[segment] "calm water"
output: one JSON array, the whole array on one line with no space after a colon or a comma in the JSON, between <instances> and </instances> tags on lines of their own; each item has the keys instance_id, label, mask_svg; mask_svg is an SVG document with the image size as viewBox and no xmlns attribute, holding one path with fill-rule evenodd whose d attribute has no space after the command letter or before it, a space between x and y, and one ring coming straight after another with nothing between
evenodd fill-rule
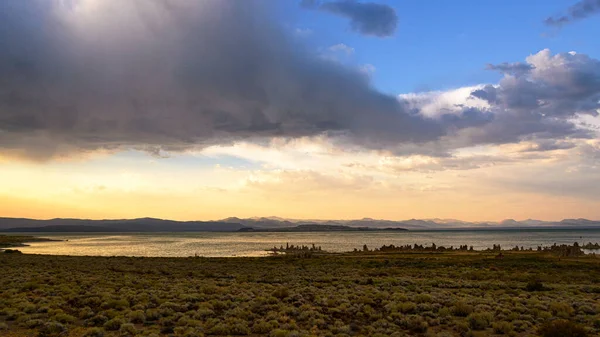
<instances>
[{"instance_id":1,"label":"calm water","mask_svg":"<svg viewBox=\"0 0 600 337\"><path fill-rule=\"evenodd\" d=\"M184 233L127 233L119 234L93 233L78 234L52 233L26 233L30 235L65 240L58 242L49 242L31 243L29 247L18 248L25 253L63 255L80 255L170 257L184 257L197 255L211 257L256 256L266 255L265 249L290 243L296 245L316 245L327 251L336 252L352 251L355 247L360 249L365 243L370 249L391 244L397 245L416 244L430 245L434 242L438 245L448 246L471 245L477 250L485 249L499 243L504 248L519 246L535 248L539 245L566 244L594 242L600 242L600 229L589 230L505 230L483 231L420 231L398 232L340 232L314 233L212 233L206 232Z\"/></svg>"}]
</instances>

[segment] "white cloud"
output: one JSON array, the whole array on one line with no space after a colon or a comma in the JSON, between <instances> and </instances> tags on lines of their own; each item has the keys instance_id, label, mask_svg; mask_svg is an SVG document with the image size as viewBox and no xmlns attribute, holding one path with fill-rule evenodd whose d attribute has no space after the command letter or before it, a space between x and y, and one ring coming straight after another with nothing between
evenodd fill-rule
<instances>
[{"instance_id":1,"label":"white cloud","mask_svg":"<svg viewBox=\"0 0 600 337\"><path fill-rule=\"evenodd\" d=\"M299 37L307 37L313 34L315 32L311 29L305 28L297 28L294 30L294 34Z\"/></svg>"},{"instance_id":2,"label":"white cloud","mask_svg":"<svg viewBox=\"0 0 600 337\"><path fill-rule=\"evenodd\" d=\"M485 109L489 107L489 103L481 99L471 96L472 92L479 89L483 89L484 85L476 85L441 91L434 91L415 93L402 94L398 95L399 99L405 102L412 109L419 109L420 113L428 117L438 117L442 114L455 113L462 111L464 107L471 107Z\"/></svg>"},{"instance_id":3,"label":"white cloud","mask_svg":"<svg viewBox=\"0 0 600 337\"><path fill-rule=\"evenodd\" d=\"M369 76L373 74L376 70L376 68L374 65L370 64L365 64L361 66L360 65L359 69L361 72Z\"/></svg>"},{"instance_id":4,"label":"white cloud","mask_svg":"<svg viewBox=\"0 0 600 337\"><path fill-rule=\"evenodd\" d=\"M341 52L346 54L349 55L353 54L355 51L355 49L345 44L341 43L338 44L334 45L333 45L328 48L329 51L336 52Z\"/></svg>"}]
</instances>

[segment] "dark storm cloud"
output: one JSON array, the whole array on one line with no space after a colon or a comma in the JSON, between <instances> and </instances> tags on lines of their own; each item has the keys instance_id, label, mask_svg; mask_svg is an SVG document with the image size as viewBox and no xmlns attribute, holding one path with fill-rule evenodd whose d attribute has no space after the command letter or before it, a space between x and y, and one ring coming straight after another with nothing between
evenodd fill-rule
<instances>
[{"instance_id":1,"label":"dark storm cloud","mask_svg":"<svg viewBox=\"0 0 600 337\"><path fill-rule=\"evenodd\" d=\"M489 102L489 108L462 107L456 111L440 111L438 116L424 117L421 107L374 90L363 73L326 60L298 45L298 39L289 38L274 24L269 10L262 1L210 1L170 2L158 0L114 0L92 1L0 0L0 155L15 155L41 160L58 156L97 150L143 149L156 155L241 140L256 140L277 137L289 138L326 134L331 135L343 146L356 146L399 153L433 153L442 157L453 149L474 145L552 139L589 137L589 131L578 128L571 120L577 113L597 114L600 97L600 67L598 61L580 54L560 54L553 56L547 50L531 56L518 72L501 65L506 76L496 85L489 85L474 92L472 97Z\"/></svg>"},{"instance_id":2,"label":"dark storm cloud","mask_svg":"<svg viewBox=\"0 0 600 337\"><path fill-rule=\"evenodd\" d=\"M331 132L348 134L352 141L363 146L379 148L402 142L417 142L435 139L444 132L438 122L407 113L393 96L384 95L371 88L367 78L358 71L322 59L306 51L274 25L264 1L215 1L169 2L154 0L53 1L37 0L5 0L0 3L0 153L12 153L42 159L76 151L130 147L177 151L208 144L260 137L296 137ZM358 5L359 10L379 7Z\"/></svg>"},{"instance_id":3,"label":"dark storm cloud","mask_svg":"<svg viewBox=\"0 0 600 337\"><path fill-rule=\"evenodd\" d=\"M567 9L565 13L545 19L545 24L552 26L560 26L580 20L596 14L600 14L600 0L583 0L576 3Z\"/></svg>"},{"instance_id":4,"label":"dark storm cloud","mask_svg":"<svg viewBox=\"0 0 600 337\"><path fill-rule=\"evenodd\" d=\"M395 32L398 24L398 17L394 8L387 5L370 2L360 2L352 0L346 0L322 2L314 0L303 0L301 3L302 7L310 9L317 9L350 19L350 24L352 29L362 34L380 37L392 36Z\"/></svg>"}]
</instances>

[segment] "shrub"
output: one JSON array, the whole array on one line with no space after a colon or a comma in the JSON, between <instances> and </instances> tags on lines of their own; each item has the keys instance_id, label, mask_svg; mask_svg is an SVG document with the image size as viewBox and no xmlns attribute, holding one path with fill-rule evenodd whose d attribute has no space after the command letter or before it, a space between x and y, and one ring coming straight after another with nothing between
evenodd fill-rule
<instances>
[{"instance_id":1,"label":"shrub","mask_svg":"<svg viewBox=\"0 0 600 337\"><path fill-rule=\"evenodd\" d=\"M123 300L112 300L105 302L101 305L103 309L110 309L123 310L129 308L129 302L126 300L121 299Z\"/></svg>"},{"instance_id":2,"label":"shrub","mask_svg":"<svg viewBox=\"0 0 600 337\"><path fill-rule=\"evenodd\" d=\"M33 329L40 327L44 325L44 320L38 319L36 319L26 320L25 324L28 328Z\"/></svg>"},{"instance_id":3,"label":"shrub","mask_svg":"<svg viewBox=\"0 0 600 337\"><path fill-rule=\"evenodd\" d=\"M120 329L121 325L125 323L123 319L119 318L115 318L108 321L103 325L105 330L110 331L116 331Z\"/></svg>"},{"instance_id":4,"label":"shrub","mask_svg":"<svg viewBox=\"0 0 600 337\"><path fill-rule=\"evenodd\" d=\"M466 317L473 312L473 306L468 304L464 302L458 302L452 307L452 311L453 315L460 317Z\"/></svg>"},{"instance_id":5,"label":"shrub","mask_svg":"<svg viewBox=\"0 0 600 337\"><path fill-rule=\"evenodd\" d=\"M261 334L265 334L271 331L272 329L272 327L268 322L264 320L260 320L260 321L254 323L254 325L252 327L252 332L254 333Z\"/></svg>"},{"instance_id":6,"label":"shrub","mask_svg":"<svg viewBox=\"0 0 600 337\"><path fill-rule=\"evenodd\" d=\"M143 311L139 310L137 310L129 313L128 318L129 316L129 321L132 323L142 323L146 320L146 316Z\"/></svg>"},{"instance_id":7,"label":"shrub","mask_svg":"<svg viewBox=\"0 0 600 337\"><path fill-rule=\"evenodd\" d=\"M88 329L83 335L83 337L104 337L104 331L100 328L96 327L94 328Z\"/></svg>"},{"instance_id":8,"label":"shrub","mask_svg":"<svg viewBox=\"0 0 600 337\"><path fill-rule=\"evenodd\" d=\"M231 334L229 326L226 323L222 322L215 325L210 329L209 329L208 333L212 335L223 335L223 336Z\"/></svg>"},{"instance_id":9,"label":"shrub","mask_svg":"<svg viewBox=\"0 0 600 337\"><path fill-rule=\"evenodd\" d=\"M494 333L499 334L508 334L513 331L513 325L509 322L503 321L501 322L493 322L492 326Z\"/></svg>"},{"instance_id":10,"label":"shrub","mask_svg":"<svg viewBox=\"0 0 600 337\"><path fill-rule=\"evenodd\" d=\"M484 313L473 313L468 316L467 319L471 328L474 330L484 330L489 327L493 318L491 314L487 312L482 312Z\"/></svg>"},{"instance_id":11,"label":"shrub","mask_svg":"<svg viewBox=\"0 0 600 337\"><path fill-rule=\"evenodd\" d=\"M515 330L521 332L525 331L530 328L531 324L529 322L522 320L513 320L512 322L514 329Z\"/></svg>"},{"instance_id":12,"label":"shrub","mask_svg":"<svg viewBox=\"0 0 600 337\"><path fill-rule=\"evenodd\" d=\"M417 306L414 303L410 302L403 302L398 305L398 310L403 313L408 314L415 313L416 311Z\"/></svg>"},{"instance_id":13,"label":"shrub","mask_svg":"<svg viewBox=\"0 0 600 337\"><path fill-rule=\"evenodd\" d=\"M108 317L107 317L103 315L96 315L86 320L86 325L89 326L93 326L98 327L102 326L109 320Z\"/></svg>"},{"instance_id":14,"label":"shrub","mask_svg":"<svg viewBox=\"0 0 600 337\"><path fill-rule=\"evenodd\" d=\"M563 302L554 302L549 305L551 311L553 315L561 318L568 318L574 313L574 309L573 308L570 304Z\"/></svg>"},{"instance_id":15,"label":"shrub","mask_svg":"<svg viewBox=\"0 0 600 337\"><path fill-rule=\"evenodd\" d=\"M149 321L155 321L160 319L161 317L161 315L159 311L155 309L150 309L146 310L146 319Z\"/></svg>"},{"instance_id":16,"label":"shrub","mask_svg":"<svg viewBox=\"0 0 600 337\"><path fill-rule=\"evenodd\" d=\"M73 316L63 313L62 313L55 315L54 318L57 321L64 324L69 324L74 323L77 319Z\"/></svg>"},{"instance_id":17,"label":"shrub","mask_svg":"<svg viewBox=\"0 0 600 337\"><path fill-rule=\"evenodd\" d=\"M94 312L91 308L87 307L84 307L84 308L80 310L79 315L78 313L79 318L84 319L88 319L94 316L95 313Z\"/></svg>"},{"instance_id":18,"label":"shrub","mask_svg":"<svg viewBox=\"0 0 600 337\"><path fill-rule=\"evenodd\" d=\"M428 325L426 321L420 316L413 315L408 318L407 325L408 330L414 333L423 333L427 332L428 328Z\"/></svg>"},{"instance_id":19,"label":"shrub","mask_svg":"<svg viewBox=\"0 0 600 337\"><path fill-rule=\"evenodd\" d=\"M535 291L542 291L547 290L547 289L540 280L533 280L528 282L525 288L525 290L532 292Z\"/></svg>"},{"instance_id":20,"label":"shrub","mask_svg":"<svg viewBox=\"0 0 600 337\"><path fill-rule=\"evenodd\" d=\"M134 325L135 324L129 323L125 323L120 325L119 331L122 336L135 336L137 330Z\"/></svg>"},{"instance_id":21,"label":"shrub","mask_svg":"<svg viewBox=\"0 0 600 337\"><path fill-rule=\"evenodd\" d=\"M428 303L432 302L433 299L431 295L427 294L419 294L415 296L414 300L418 303Z\"/></svg>"},{"instance_id":22,"label":"shrub","mask_svg":"<svg viewBox=\"0 0 600 337\"><path fill-rule=\"evenodd\" d=\"M585 329L580 325L574 322L567 320L559 319L547 322L541 326L538 332L541 337L587 337L588 335Z\"/></svg>"},{"instance_id":23,"label":"shrub","mask_svg":"<svg viewBox=\"0 0 600 337\"><path fill-rule=\"evenodd\" d=\"M587 315L593 315L597 313L597 312L596 308L592 307L591 305L585 304L583 305L581 305L578 309L578 311L583 313Z\"/></svg>"},{"instance_id":24,"label":"shrub","mask_svg":"<svg viewBox=\"0 0 600 337\"><path fill-rule=\"evenodd\" d=\"M172 333L176 325L176 323L174 319L169 317L163 317L159 320L159 324L161 328L161 333Z\"/></svg>"},{"instance_id":25,"label":"shrub","mask_svg":"<svg viewBox=\"0 0 600 337\"><path fill-rule=\"evenodd\" d=\"M438 310L438 316L443 317L441 318L446 317L451 315L451 312L449 308L445 307Z\"/></svg>"},{"instance_id":26,"label":"shrub","mask_svg":"<svg viewBox=\"0 0 600 337\"><path fill-rule=\"evenodd\" d=\"M28 313L26 314L31 314L36 312L36 306L32 304L28 304L23 308L23 312Z\"/></svg>"},{"instance_id":27,"label":"shrub","mask_svg":"<svg viewBox=\"0 0 600 337\"><path fill-rule=\"evenodd\" d=\"M270 335L272 337L288 337L290 334L290 332L286 330L281 329L277 329L273 331L272 331Z\"/></svg>"},{"instance_id":28,"label":"shrub","mask_svg":"<svg viewBox=\"0 0 600 337\"><path fill-rule=\"evenodd\" d=\"M66 334L67 330L67 329L63 324L56 322L47 322L39 329L39 333L38 336L41 337L59 337Z\"/></svg>"},{"instance_id":29,"label":"shrub","mask_svg":"<svg viewBox=\"0 0 600 337\"><path fill-rule=\"evenodd\" d=\"M36 289L40 287L40 286L38 283L34 282L27 282L22 285L21 290L22 292L31 291Z\"/></svg>"},{"instance_id":30,"label":"shrub","mask_svg":"<svg viewBox=\"0 0 600 337\"><path fill-rule=\"evenodd\" d=\"M274 291L273 290L272 296L281 300L289 296L290 294L289 290L287 288L283 287L279 287L279 288Z\"/></svg>"}]
</instances>

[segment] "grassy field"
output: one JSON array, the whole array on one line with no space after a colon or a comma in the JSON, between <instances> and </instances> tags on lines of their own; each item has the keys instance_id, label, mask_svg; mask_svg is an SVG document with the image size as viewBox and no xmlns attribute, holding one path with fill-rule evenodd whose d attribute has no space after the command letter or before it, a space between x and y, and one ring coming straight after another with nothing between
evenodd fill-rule
<instances>
[{"instance_id":1,"label":"grassy field","mask_svg":"<svg viewBox=\"0 0 600 337\"><path fill-rule=\"evenodd\" d=\"M492 252L413 253L364 253L305 257L283 256L263 258L128 258L43 256L19 254L0 254L0 336L198 336L221 335L284 336L550 336L600 336L600 257L561 258L547 253L529 252L504 252L504 259L497 259Z\"/></svg>"}]
</instances>

